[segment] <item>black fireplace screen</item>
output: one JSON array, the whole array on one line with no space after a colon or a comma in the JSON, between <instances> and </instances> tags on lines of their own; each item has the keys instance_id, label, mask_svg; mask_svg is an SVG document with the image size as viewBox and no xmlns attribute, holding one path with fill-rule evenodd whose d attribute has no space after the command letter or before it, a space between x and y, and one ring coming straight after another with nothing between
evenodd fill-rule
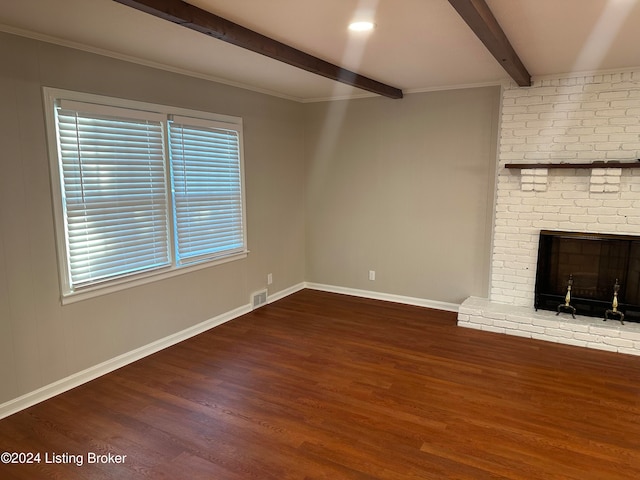
<instances>
[{"instance_id":1,"label":"black fireplace screen","mask_svg":"<svg viewBox=\"0 0 640 480\"><path fill-rule=\"evenodd\" d=\"M535 308L556 311L559 304L564 304L568 281L572 277L571 305L576 308L576 314L604 318L606 310L611 309L616 279L620 285L618 294L619 310L625 314L625 320L640 322L640 237L608 234L593 234L544 230L540 233L535 292Z\"/></svg>"}]
</instances>

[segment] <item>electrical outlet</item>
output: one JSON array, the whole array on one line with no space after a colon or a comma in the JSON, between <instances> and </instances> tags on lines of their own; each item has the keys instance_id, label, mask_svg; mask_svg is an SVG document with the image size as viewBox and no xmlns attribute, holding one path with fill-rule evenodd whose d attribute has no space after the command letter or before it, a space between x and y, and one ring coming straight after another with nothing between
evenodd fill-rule
<instances>
[{"instance_id":1,"label":"electrical outlet","mask_svg":"<svg viewBox=\"0 0 640 480\"><path fill-rule=\"evenodd\" d=\"M376 272L373 270L369 270L369 280L371 281L375 281Z\"/></svg>"},{"instance_id":2,"label":"electrical outlet","mask_svg":"<svg viewBox=\"0 0 640 480\"><path fill-rule=\"evenodd\" d=\"M270 285L273 283L273 277L272 273L269 273L267 276L267 284Z\"/></svg>"}]
</instances>

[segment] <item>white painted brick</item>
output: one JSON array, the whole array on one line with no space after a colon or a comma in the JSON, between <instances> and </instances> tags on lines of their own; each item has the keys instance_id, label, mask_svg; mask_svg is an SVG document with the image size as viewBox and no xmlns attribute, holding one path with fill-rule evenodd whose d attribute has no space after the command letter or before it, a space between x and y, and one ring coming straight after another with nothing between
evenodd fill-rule
<instances>
[{"instance_id":1,"label":"white painted brick","mask_svg":"<svg viewBox=\"0 0 640 480\"><path fill-rule=\"evenodd\" d=\"M514 121L525 122L526 126L528 122L532 121L536 121L540 118L538 114L532 113L518 113L520 114L515 114L513 115L513 119Z\"/></svg>"},{"instance_id":2,"label":"white painted brick","mask_svg":"<svg viewBox=\"0 0 640 480\"><path fill-rule=\"evenodd\" d=\"M576 205L582 207L595 207L602 206L604 201L593 198L589 198L587 199L577 199L575 202Z\"/></svg>"},{"instance_id":3,"label":"white painted brick","mask_svg":"<svg viewBox=\"0 0 640 480\"><path fill-rule=\"evenodd\" d=\"M543 103L543 97L540 95L525 95L527 96L523 96L517 97L515 99L515 103L518 105L527 105L538 104Z\"/></svg>"},{"instance_id":4,"label":"white painted brick","mask_svg":"<svg viewBox=\"0 0 640 480\"><path fill-rule=\"evenodd\" d=\"M558 103L551 105L547 106L547 108L559 111L566 111L571 113L579 111L581 106L581 102L567 102L565 103ZM586 110L583 112L587 113L590 111Z\"/></svg>"},{"instance_id":5,"label":"white painted brick","mask_svg":"<svg viewBox=\"0 0 640 480\"><path fill-rule=\"evenodd\" d=\"M625 216L625 217L638 215L640 212L638 209L634 208L620 208L617 210L617 214L621 216Z\"/></svg>"},{"instance_id":6,"label":"white painted brick","mask_svg":"<svg viewBox=\"0 0 640 480\"><path fill-rule=\"evenodd\" d=\"M627 91L621 90L623 91L610 91L602 92L598 94L598 98L602 99L607 100L621 99L628 98L629 95ZM606 101L605 104L607 103Z\"/></svg>"},{"instance_id":7,"label":"white painted brick","mask_svg":"<svg viewBox=\"0 0 640 480\"><path fill-rule=\"evenodd\" d=\"M478 307L475 307L469 304L464 304L459 307L458 312L459 315L462 314L466 315L470 317L475 316L481 316L482 314L482 309Z\"/></svg>"},{"instance_id":8,"label":"white painted brick","mask_svg":"<svg viewBox=\"0 0 640 480\"><path fill-rule=\"evenodd\" d=\"M598 220L599 223L604 224L610 225L613 224L621 224L626 223L626 218L618 216L600 216ZM610 186L606 185L605 188Z\"/></svg>"},{"instance_id":9,"label":"white painted brick","mask_svg":"<svg viewBox=\"0 0 640 480\"><path fill-rule=\"evenodd\" d=\"M633 331L621 330L620 333L620 338L640 342L640 330Z\"/></svg>"},{"instance_id":10,"label":"white painted brick","mask_svg":"<svg viewBox=\"0 0 640 480\"><path fill-rule=\"evenodd\" d=\"M529 314L530 315L526 315L521 313L516 313L518 314L510 313L512 314L507 314L507 320L514 323L519 324L531 324L533 320L533 316Z\"/></svg>"},{"instance_id":11,"label":"white painted brick","mask_svg":"<svg viewBox=\"0 0 640 480\"><path fill-rule=\"evenodd\" d=\"M621 192L620 194L620 198L623 199L636 199L638 198L638 194L635 192Z\"/></svg>"},{"instance_id":12,"label":"white painted brick","mask_svg":"<svg viewBox=\"0 0 640 480\"><path fill-rule=\"evenodd\" d=\"M574 216L580 215L584 213L584 209L580 207L571 205L573 206L554 206L534 207L534 211L538 211L537 208L544 208L557 209L558 212L567 215L571 215L570 221L574 221Z\"/></svg>"},{"instance_id":13,"label":"white painted brick","mask_svg":"<svg viewBox=\"0 0 640 480\"><path fill-rule=\"evenodd\" d=\"M555 127L577 127L582 125L582 122L580 120L574 119L571 120L562 118L564 119L559 119L553 120L551 121L551 125ZM541 116L543 115L542 113Z\"/></svg>"},{"instance_id":14,"label":"white painted brick","mask_svg":"<svg viewBox=\"0 0 640 480\"><path fill-rule=\"evenodd\" d=\"M562 194L562 198L569 199L573 199L577 200L580 199L584 199L588 197L588 193L587 192L575 191L571 191L569 192L563 192Z\"/></svg>"},{"instance_id":15,"label":"white painted brick","mask_svg":"<svg viewBox=\"0 0 640 480\"><path fill-rule=\"evenodd\" d=\"M573 338L573 333L565 330L562 330L558 328L546 328L544 333L550 337L557 338L558 340L563 339L569 338Z\"/></svg>"},{"instance_id":16,"label":"white painted brick","mask_svg":"<svg viewBox=\"0 0 640 480\"><path fill-rule=\"evenodd\" d=\"M600 160L602 157L602 152L598 152L594 151L582 151L577 153L577 157L581 160L586 160L593 161Z\"/></svg>"},{"instance_id":17,"label":"white painted brick","mask_svg":"<svg viewBox=\"0 0 640 480\"><path fill-rule=\"evenodd\" d=\"M631 349L620 347L617 349L618 353L634 355L640 355L640 348L635 348Z\"/></svg>"},{"instance_id":18,"label":"white painted brick","mask_svg":"<svg viewBox=\"0 0 640 480\"><path fill-rule=\"evenodd\" d=\"M540 326L548 328L553 328L557 327L559 323L557 319L556 319L555 319L533 318L531 322L533 325Z\"/></svg>"},{"instance_id":19,"label":"white painted brick","mask_svg":"<svg viewBox=\"0 0 640 480\"><path fill-rule=\"evenodd\" d=\"M616 100L609 102L611 103L611 107L616 108L634 109L634 107L640 107L640 100L633 98L625 100Z\"/></svg>"},{"instance_id":20,"label":"white painted brick","mask_svg":"<svg viewBox=\"0 0 640 480\"><path fill-rule=\"evenodd\" d=\"M471 323L479 324L484 326L493 324L494 319L490 318L487 317L483 315L484 316L473 316L471 319Z\"/></svg>"},{"instance_id":21,"label":"white painted brick","mask_svg":"<svg viewBox=\"0 0 640 480\"><path fill-rule=\"evenodd\" d=\"M492 300L516 308L532 308L538 231L541 227L598 232L640 233L640 165L638 171L611 169L593 172L589 170L567 169L545 172L543 183L537 184L534 171L508 171L501 167L508 161L554 161L631 160L640 156L640 70L635 72L552 78L534 81L533 87L522 89L511 82L504 88L500 162L498 172L494 238L495 242L491 264L493 269L490 288ZM590 332L589 326L562 318L556 327L547 326L548 333L522 331L508 324L487 326L504 330L572 344L603 344L604 335ZM640 339L613 337L636 344L640 352ZM598 327L615 333L620 331L611 326L602 326L601 321ZM588 336L583 339L566 337L579 334ZM634 350L635 347L617 346L618 349ZM512 315L508 314L505 322L514 322Z\"/></svg>"},{"instance_id":22,"label":"white painted brick","mask_svg":"<svg viewBox=\"0 0 640 480\"><path fill-rule=\"evenodd\" d=\"M563 86L559 88L559 92L567 94L583 94L583 85L576 85L574 77L569 79L561 79L561 83Z\"/></svg>"},{"instance_id":23,"label":"white painted brick","mask_svg":"<svg viewBox=\"0 0 640 480\"><path fill-rule=\"evenodd\" d=\"M493 311L484 311L482 315L486 318L498 320L505 320L506 318L506 313Z\"/></svg>"},{"instance_id":24,"label":"white painted brick","mask_svg":"<svg viewBox=\"0 0 640 480\"><path fill-rule=\"evenodd\" d=\"M611 90L612 87L610 83L590 83L584 85L583 90L585 92L601 92L609 90Z\"/></svg>"},{"instance_id":25,"label":"white painted brick","mask_svg":"<svg viewBox=\"0 0 640 480\"><path fill-rule=\"evenodd\" d=\"M595 335L589 334L587 333L578 332L574 333L573 338L577 340L587 342L594 343L598 342L599 337Z\"/></svg>"},{"instance_id":26,"label":"white painted brick","mask_svg":"<svg viewBox=\"0 0 640 480\"><path fill-rule=\"evenodd\" d=\"M506 295L499 293L492 293L491 298L494 301L507 304L513 302L513 297L510 295Z\"/></svg>"},{"instance_id":27,"label":"white painted brick","mask_svg":"<svg viewBox=\"0 0 640 480\"><path fill-rule=\"evenodd\" d=\"M559 328L570 331L576 333L586 333L590 330L588 325L573 323L560 323Z\"/></svg>"},{"instance_id":28,"label":"white painted brick","mask_svg":"<svg viewBox=\"0 0 640 480\"><path fill-rule=\"evenodd\" d=\"M479 330L482 330L482 325L480 325L472 323L463 323L458 326Z\"/></svg>"},{"instance_id":29,"label":"white painted brick","mask_svg":"<svg viewBox=\"0 0 640 480\"><path fill-rule=\"evenodd\" d=\"M595 101L593 102L587 101L583 102L581 102L580 106L582 110L591 110L596 111L600 110L607 109L610 107L610 103L607 101Z\"/></svg>"},{"instance_id":30,"label":"white painted brick","mask_svg":"<svg viewBox=\"0 0 640 480\"><path fill-rule=\"evenodd\" d=\"M533 207L529 205L515 204L517 205L512 205L509 207L509 211L512 212L525 213L529 213L533 212Z\"/></svg>"},{"instance_id":31,"label":"white painted brick","mask_svg":"<svg viewBox=\"0 0 640 480\"><path fill-rule=\"evenodd\" d=\"M575 224L579 224L581 225L586 224L593 223L597 222L598 217L594 215L571 215L570 218L570 222Z\"/></svg>"},{"instance_id":32,"label":"white painted brick","mask_svg":"<svg viewBox=\"0 0 640 480\"><path fill-rule=\"evenodd\" d=\"M612 337L616 338L620 336L620 331L614 328L610 328L595 326L590 326L589 333L600 336L605 336Z\"/></svg>"},{"instance_id":33,"label":"white painted brick","mask_svg":"<svg viewBox=\"0 0 640 480\"><path fill-rule=\"evenodd\" d=\"M503 328L496 327L489 325L483 325L482 328L483 331L491 332L496 333L505 333L505 329Z\"/></svg>"},{"instance_id":34,"label":"white painted brick","mask_svg":"<svg viewBox=\"0 0 640 480\"><path fill-rule=\"evenodd\" d=\"M567 114L567 118L572 119L581 119L581 120L594 118L595 116L595 112L587 110L580 110L577 108L573 109L568 109Z\"/></svg>"},{"instance_id":35,"label":"white painted brick","mask_svg":"<svg viewBox=\"0 0 640 480\"><path fill-rule=\"evenodd\" d=\"M617 347L609 345L602 343L587 343L587 347L595 349L608 351L613 352L617 352Z\"/></svg>"},{"instance_id":36,"label":"white painted brick","mask_svg":"<svg viewBox=\"0 0 640 480\"><path fill-rule=\"evenodd\" d=\"M578 340L576 339L566 338L568 339L563 339L562 342L564 344L581 347L585 347L587 346L587 342Z\"/></svg>"},{"instance_id":37,"label":"white painted brick","mask_svg":"<svg viewBox=\"0 0 640 480\"><path fill-rule=\"evenodd\" d=\"M564 89L560 89L554 86L550 86L552 87L540 87L533 89L528 90L531 91L535 91L536 95L553 95L561 91L564 93L568 94L570 92L565 91ZM580 91L582 90L581 88Z\"/></svg>"},{"instance_id":38,"label":"white painted brick","mask_svg":"<svg viewBox=\"0 0 640 480\"><path fill-rule=\"evenodd\" d=\"M528 324L521 324L519 327L520 330L527 332L534 333L543 334L545 330L545 328L541 326L537 326Z\"/></svg>"},{"instance_id":39,"label":"white painted brick","mask_svg":"<svg viewBox=\"0 0 640 480\"><path fill-rule=\"evenodd\" d=\"M523 114L527 113L527 108L526 106L518 105L511 106L505 105L504 104L502 110L503 114Z\"/></svg>"},{"instance_id":40,"label":"white painted brick","mask_svg":"<svg viewBox=\"0 0 640 480\"><path fill-rule=\"evenodd\" d=\"M631 348L634 346L634 342L630 340L620 338L616 338L604 337L602 341L607 345L611 345L616 347Z\"/></svg>"},{"instance_id":41,"label":"white painted brick","mask_svg":"<svg viewBox=\"0 0 640 480\"><path fill-rule=\"evenodd\" d=\"M496 327L514 330L518 329L518 324L516 323L504 320L497 320L492 324ZM632 344L633 342L628 341Z\"/></svg>"},{"instance_id":42,"label":"white painted brick","mask_svg":"<svg viewBox=\"0 0 640 480\"><path fill-rule=\"evenodd\" d=\"M623 126L611 126L607 124L609 123L606 123L602 125L596 125L595 128L595 133L598 134L605 134L622 133L626 132Z\"/></svg>"},{"instance_id":43,"label":"white painted brick","mask_svg":"<svg viewBox=\"0 0 640 480\"><path fill-rule=\"evenodd\" d=\"M545 341L551 342L558 343L556 339L548 336L544 334L532 333L531 336L532 339L540 340Z\"/></svg>"},{"instance_id":44,"label":"white painted brick","mask_svg":"<svg viewBox=\"0 0 640 480\"><path fill-rule=\"evenodd\" d=\"M505 329L505 333L509 335L516 336L524 338L531 338L531 333L522 331L521 330Z\"/></svg>"},{"instance_id":45,"label":"white painted brick","mask_svg":"<svg viewBox=\"0 0 640 480\"><path fill-rule=\"evenodd\" d=\"M592 208L588 208L586 212L590 215L607 216L616 215L617 213L617 208L612 207L608 207L600 206L602 207Z\"/></svg>"},{"instance_id":46,"label":"white painted brick","mask_svg":"<svg viewBox=\"0 0 640 480\"><path fill-rule=\"evenodd\" d=\"M606 207L624 208L631 207L634 205L633 201L629 200L612 199L610 200L604 200L603 202L603 206Z\"/></svg>"},{"instance_id":47,"label":"white painted brick","mask_svg":"<svg viewBox=\"0 0 640 480\"><path fill-rule=\"evenodd\" d=\"M608 120L609 124L616 125L636 125L640 123L638 119L631 117L621 116L619 117L613 117Z\"/></svg>"}]
</instances>

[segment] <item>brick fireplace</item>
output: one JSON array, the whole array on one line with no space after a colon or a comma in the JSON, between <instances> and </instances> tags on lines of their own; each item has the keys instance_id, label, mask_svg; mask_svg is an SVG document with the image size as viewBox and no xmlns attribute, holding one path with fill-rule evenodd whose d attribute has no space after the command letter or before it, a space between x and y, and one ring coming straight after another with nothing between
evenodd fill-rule
<instances>
[{"instance_id":1,"label":"brick fireplace","mask_svg":"<svg viewBox=\"0 0 640 480\"><path fill-rule=\"evenodd\" d=\"M460 307L458 321L460 326L624 353L640 355L640 323L605 322L597 318L566 315L545 311L533 311L539 234L541 230L640 235L640 143L640 69L594 75L570 75L536 79L532 87L522 88L513 84L503 87L501 126L499 145L489 299L469 298ZM582 164L580 168L546 168L538 164L567 164ZM617 168L614 164L597 162L638 162L638 168ZM524 168L506 168L514 165L526 164Z\"/></svg>"}]
</instances>

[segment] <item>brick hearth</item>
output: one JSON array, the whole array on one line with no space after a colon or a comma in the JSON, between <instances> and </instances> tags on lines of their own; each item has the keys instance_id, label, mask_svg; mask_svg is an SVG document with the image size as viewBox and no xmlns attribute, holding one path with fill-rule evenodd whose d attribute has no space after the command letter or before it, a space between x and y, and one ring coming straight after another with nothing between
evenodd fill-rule
<instances>
[{"instance_id":1,"label":"brick hearth","mask_svg":"<svg viewBox=\"0 0 640 480\"><path fill-rule=\"evenodd\" d=\"M623 326L618 320L607 320L577 315L574 320L569 313L562 313L557 316L553 312L541 310L534 312L533 308L502 304L475 297L471 297L461 304L458 315L458 325L464 327L572 345L628 354L640 355L640 323L625 322Z\"/></svg>"},{"instance_id":2,"label":"brick hearth","mask_svg":"<svg viewBox=\"0 0 640 480\"><path fill-rule=\"evenodd\" d=\"M617 325L582 316L577 322L557 318L553 312L534 312L533 306L539 230L555 230L640 235L640 167L627 169L506 169L505 163L582 163L594 161L636 161L640 156L640 70L593 75L572 75L534 80L533 87L522 88L512 84L503 88L501 125L496 190L496 203L489 299L470 298L461 305L458 325L620 352L640 354L640 334L636 324Z\"/></svg>"}]
</instances>

